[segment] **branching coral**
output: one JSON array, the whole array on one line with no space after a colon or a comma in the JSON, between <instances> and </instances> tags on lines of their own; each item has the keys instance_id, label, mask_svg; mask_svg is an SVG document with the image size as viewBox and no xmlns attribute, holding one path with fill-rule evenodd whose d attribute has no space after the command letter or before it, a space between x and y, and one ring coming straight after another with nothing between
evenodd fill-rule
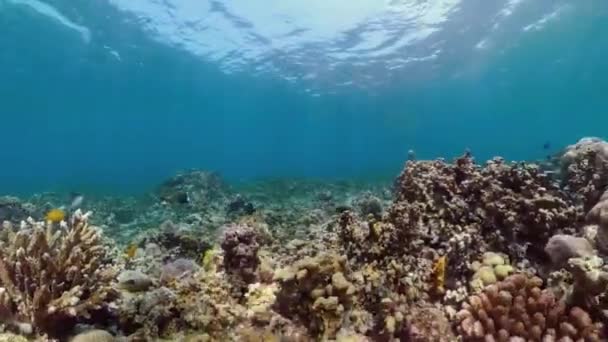
<instances>
[{"instance_id":1,"label":"branching coral","mask_svg":"<svg viewBox=\"0 0 608 342\"><path fill-rule=\"evenodd\" d=\"M0 245L0 318L5 322L18 325L22 328L28 326L36 333L47 333L53 336L62 335L81 319L90 317L91 312L106 308L115 295L109 284L117 272L108 264L106 250L102 244L99 231L88 224L89 214L83 214L79 211L74 214L69 223L63 223L58 230L55 225L48 225L31 221L27 223L23 222L19 232L14 232L9 225L5 227Z\"/></svg>"},{"instance_id":2,"label":"branching coral","mask_svg":"<svg viewBox=\"0 0 608 342\"><path fill-rule=\"evenodd\" d=\"M518 339L540 341L556 341L562 338L568 341L581 339L585 341L600 341L604 338L602 324L593 322L589 314L579 307L567 308L565 303L558 301L550 291L542 288L542 279L535 277L529 277L523 274L516 274L509 277L503 281L485 288L481 294L471 296L458 314L460 321L458 329L465 341L511 341Z\"/></svg>"}]
</instances>

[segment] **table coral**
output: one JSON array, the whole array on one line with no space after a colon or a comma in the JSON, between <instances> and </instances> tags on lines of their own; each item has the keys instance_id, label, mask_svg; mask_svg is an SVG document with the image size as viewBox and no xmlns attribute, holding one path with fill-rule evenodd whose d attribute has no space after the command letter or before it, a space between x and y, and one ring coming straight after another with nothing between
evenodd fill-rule
<instances>
[{"instance_id":1,"label":"table coral","mask_svg":"<svg viewBox=\"0 0 608 342\"><path fill-rule=\"evenodd\" d=\"M15 233L9 225L5 226L4 238L0 243L0 316L3 321L13 324L17 321L23 333L23 327L30 326L33 333L46 333L52 336L57 336L68 332L79 320L89 318L92 312L107 308L115 293L110 284L116 273L112 266L107 264L107 252L101 241L100 231L88 223L89 215L77 211L72 217L69 223L64 223L62 227L53 224L37 223L32 220L22 223L21 229Z\"/></svg>"},{"instance_id":2,"label":"table coral","mask_svg":"<svg viewBox=\"0 0 608 342\"><path fill-rule=\"evenodd\" d=\"M604 338L602 324L593 322L589 314L582 309L577 307L568 308L565 303L559 301L548 289L542 289L543 282L540 278L527 276L523 274L515 274L496 284L486 287L482 293L468 297L467 303L463 304L463 308L458 314L460 321L458 330L465 341L511 341L518 339L540 341L556 341L562 338L569 341L582 339L586 341L600 341Z\"/></svg>"}]
</instances>

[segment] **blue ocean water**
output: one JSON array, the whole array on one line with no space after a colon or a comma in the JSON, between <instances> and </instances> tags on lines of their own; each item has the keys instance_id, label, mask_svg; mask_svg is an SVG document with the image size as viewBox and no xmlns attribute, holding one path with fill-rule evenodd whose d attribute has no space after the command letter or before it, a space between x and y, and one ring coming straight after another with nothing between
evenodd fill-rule
<instances>
[{"instance_id":1,"label":"blue ocean water","mask_svg":"<svg viewBox=\"0 0 608 342\"><path fill-rule=\"evenodd\" d=\"M362 0L355 3L344 0L243 1L229 0L0 0L0 188L4 194L61 189L94 189L112 192L143 192L182 168L214 169L230 180L266 177L315 177L319 178L394 177L412 148L419 158L454 157L469 147L480 162L497 154L510 159L538 159L586 135L606 137L608 118L606 111L608 2L601 0L571 1L527 0L474 1L470 0ZM552 151L542 149L547 141Z\"/></svg>"}]
</instances>

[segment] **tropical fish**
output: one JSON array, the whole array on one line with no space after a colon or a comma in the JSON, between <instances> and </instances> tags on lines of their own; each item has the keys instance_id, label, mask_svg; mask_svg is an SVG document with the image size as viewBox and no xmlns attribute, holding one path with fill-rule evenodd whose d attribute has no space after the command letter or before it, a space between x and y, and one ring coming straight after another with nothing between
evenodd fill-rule
<instances>
[{"instance_id":1,"label":"tropical fish","mask_svg":"<svg viewBox=\"0 0 608 342\"><path fill-rule=\"evenodd\" d=\"M446 256L441 256L433 265L432 271L433 281L433 285L436 291L442 294L445 290L445 281L446 261Z\"/></svg>"},{"instance_id":2,"label":"tropical fish","mask_svg":"<svg viewBox=\"0 0 608 342\"><path fill-rule=\"evenodd\" d=\"M55 208L50 210L49 210L45 216L46 221L54 223L58 223L64 220L66 216L66 214L64 210L60 208Z\"/></svg>"},{"instance_id":3,"label":"tropical fish","mask_svg":"<svg viewBox=\"0 0 608 342\"><path fill-rule=\"evenodd\" d=\"M84 200L84 196L82 194L78 193L71 193L71 202L69 208L70 210L74 210L79 208L82 204Z\"/></svg>"},{"instance_id":4,"label":"tropical fish","mask_svg":"<svg viewBox=\"0 0 608 342\"><path fill-rule=\"evenodd\" d=\"M125 250L125 255L129 260L134 258L138 249L138 245L134 243L129 244Z\"/></svg>"}]
</instances>

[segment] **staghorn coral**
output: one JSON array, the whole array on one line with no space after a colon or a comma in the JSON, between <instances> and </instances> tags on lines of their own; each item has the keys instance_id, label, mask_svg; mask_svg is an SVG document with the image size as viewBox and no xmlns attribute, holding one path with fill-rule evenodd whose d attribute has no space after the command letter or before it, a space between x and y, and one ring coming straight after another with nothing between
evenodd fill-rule
<instances>
[{"instance_id":1,"label":"staghorn coral","mask_svg":"<svg viewBox=\"0 0 608 342\"><path fill-rule=\"evenodd\" d=\"M13 325L17 324L23 333L26 326L35 333L46 333L52 336L59 336L67 332L80 320L89 318L92 313L109 308L108 303L115 298L115 291L109 286L116 273L114 267L109 264L107 250L102 244L100 232L88 223L89 215L76 211L68 223L63 223L58 229L57 225L23 221L19 232L13 232L11 225L6 225L0 245L0 317L2 321Z\"/></svg>"},{"instance_id":2,"label":"staghorn coral","mask_svg":"<svg viewBox=\"0 0 608 342\"><path fill-rule=\"evenodd\" d=\"M569 341L582 339L586 341L600 341L604 338L602 324L593 322L589 314L582 309L577 307L568 308L565 303L557 300L553 293L546 289L542 289L542 279L535 277L530 277L523 274L515 274L496 284L486 287L482 293L469 297L467 303L463 304L463 308L457 315L459 319L458 331L462 336L464 341L511 341L517 339L540 341Z\"/></svg>"},{"instance_id":3,"label":"staghorn coral","mask_svg":"<svg viewBox=\"0 0 608 342\"><path fill-rule=\"evenodd\" d=\"M257 232L253 227L243 225L232 224L224 227L224 231L222 236L221 247L224 253L223 260L223 265L226 272L234 282L237 289L241 287L241 292L245 291L248 284L255 282L257 277L256 273L259 263L258 253L259 247Z\"/></svg>"},{"instance_id":4,"label":"staghorn coral","mask_svg":"<svg viewBox=\"0 0 608 342\"><path fill-rule=\"evenodd\" d=\"M325 339L335 338L336 334L341 327L352 306L356 289L354 285L349 281L345 258L331 254L321 254L313 258L305 258L284 269L277 271L274 279L280 284L280 289L276 295L276 302L274 309L280 314L305 326L312 336L321 336Z\"/></svg>"}]
</instances>

